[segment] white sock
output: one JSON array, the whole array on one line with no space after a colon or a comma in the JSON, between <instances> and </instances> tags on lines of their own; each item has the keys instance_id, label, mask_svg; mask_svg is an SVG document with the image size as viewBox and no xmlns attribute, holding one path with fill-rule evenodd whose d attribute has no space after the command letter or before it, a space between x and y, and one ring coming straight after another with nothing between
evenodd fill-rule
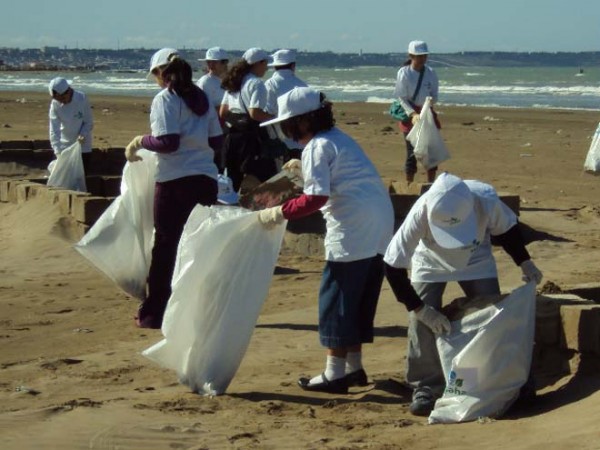
<instances>
[{"instance_id":1,"label":"white sock","mask_svg":"<svg viewBox=\"0 0 600 450\"><path fill-rule=\"evenodd\" d=\"M346 358L345 373L348 374L355 372L363 368L362 361L362 352L348 352Z\"/></svg>"},{"instance_id":2,"label":"white sock","mask_svg":"<svg viewBox=\"0 0 600 450\"><path fill-rule=\"evenodd\" d=\"M328 355L327 358L326 368L324 372L326 378L330 381L345 377L345 372L346 358L337 357ZM309 381L309 385L321 383L323 382L323 378L320 374Z\"/></svg>"}]
</instances>

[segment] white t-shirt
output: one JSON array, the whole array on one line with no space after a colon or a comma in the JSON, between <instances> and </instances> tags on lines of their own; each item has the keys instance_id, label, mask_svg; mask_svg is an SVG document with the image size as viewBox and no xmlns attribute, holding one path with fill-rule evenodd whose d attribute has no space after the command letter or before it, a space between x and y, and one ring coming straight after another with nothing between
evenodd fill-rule
<instances>
[{"instance_id":1,"label":"white t-shirt","mask_svg":"<svg viewBox=\"0 0 600 450\"><path fill-rule=\"evenodd\" d=\"M217 180L218 174L217 168L213 161L214 153L208 142L208 138L223 134L214 108L209 107L207 112L201 117L193 113L179 96L165 89L156 95L152 103L150 118L152 135L156 137L169 134L178 134L180 138L180 146L175 152L162 154L157 152L157 168L156 181L162 182L194 175L206 175Z\"/></svg>"},{"instance_id":2,"label":"white t-shirt","mask_svg":"<svg viewBox=\"0 0 600 450\"><path fill-rule=\"evenodd\" d=\"M72 100L67 104L63 104L54 99L51 101L49 113L49 132L51 145L55 153L59 153L74 143L79 135L83 135L86 139L82 145L82 153L87 153L92 151L92 139L93 119L91 109L86 95L82 92L73 90Z\"/></svg>"},{"instance_id":3,"label":"white t-shirt","mask_svg":"<svg viewBox=\"0 0 600 450\"><path fill-rule=\"evenodd\" d=\"M207 73L198 80L197 84L206 94L209 99L210 104L215 108L219 108L222 102L225 91L221 86L221 79L217 76L211 73Z\"/></svg>"},{"instance_id":4,"label":"white t-shirt","mask_svg":"<svg viewBox=\"0 0 600 450\"><path fill-rule=\"evenodd\" d=\"M248 110L252 108L260 109L266 112L267 100L267 92L264 84L260 78L250 72L244 77L240 91L234 93L226 92L222 103L228 105L230 111L234 113L248 113ZM243 101L240 101L240 95Z\"/></svg>"},{"instance_id":5,"label":"white t-shirt","mask_svg":"<svg viewBox=\"0 0 600 450\"><path fill-rule=\"evenodd\" d=\"M397 79L393 96L397 98L409 116L414 110L409 102L413 96L417 86L420 73L414 70L409 64L399 69L397 75ZM420 89L418 95L413 103L419 106L423 105L427 96L431 96L436 103L438 99L439 89L439 83L437 75L430 67L426 65Z\"/></svg>"},{"instance_id":6,"label":"white t-shirt","mask_svg":"<svg viewBox=\"0 0 600 450\"><path fill-rule=\"evenodd\" d=\"M334 127L332 130L318 134L307 144L302 153L302 169L304 180L304 193L308 195L326 195L330 197L321 210L326 221L325 259L329 261L354 261L371 257L384 253L392 235L394 219L390 198L376 169L360 147L351 137Z\"/></svg>"},{"instance_id":7,"label":"white t-shirt","mask_svg":"<svg viewBox=\"0 0 600 450\"><path fill-rule=\"evenodd\" d=\"M279 69L264 83L267 91L267 112L275 116L278 114L278 108L277 101L278 97L290 91L296 87L305 87L308 85L295 75L294 71L289 69ZM298 149L302 148L299 144L291 139L286 138L276 130L275 132L282 136L284 142L289 149Z\"/></svg>"},{"instance_id":8,"label":"white t-shirt","mask_svg":"<svg viewBox=\"0 0 600 450\"><path fill-rule=\"evenodd\" d=\"M474 197L474 208L477 219L477 237L471 245L456 249L447 249L439 246L431 234L427 216L427 206L428 192L422 195L412 207L402 225L390 242L384 257L386 263L397 268L411 268L411 281L416 282L438 282L471 280L497 277L496 263L493 257L490 236L504 234L518 222L516 216L500 199L492 186L475 180L465 180Z\"/></svg>"}]
</instances>

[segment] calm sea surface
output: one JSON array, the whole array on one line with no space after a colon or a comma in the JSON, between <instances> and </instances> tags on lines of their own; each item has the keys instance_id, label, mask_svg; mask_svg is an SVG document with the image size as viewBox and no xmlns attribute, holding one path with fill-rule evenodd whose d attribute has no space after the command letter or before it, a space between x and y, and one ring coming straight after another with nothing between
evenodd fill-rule
<instances>
[{"instance_id":1,"label":"calm sea surface","mask_svg":"<svg viewBox=\"0 0 600 450\"><path fill-rule=\"evenodd\" d=\"M435 69L440 80L440 103L455 105L512 107L519 108L554 108L600 110L600 68L586 68L582 74L578 68L541 68L441 67ZM329 98L335 101L390 103L396 76L397 68L385 67L364 67L337 69L325 68L300 68L296 73L311 86L326 93ZM103 72L85 73L69 72L64 74L76 88L91 94L126 95L152 97L157 91L156 84L146 80L144 72L123 73L119 72ZM46 92L48 80L60 74L49 72L0 72L0 91L31 91ZM202 73L196 72L197 79Z\"/></svg>"}]
</instances>

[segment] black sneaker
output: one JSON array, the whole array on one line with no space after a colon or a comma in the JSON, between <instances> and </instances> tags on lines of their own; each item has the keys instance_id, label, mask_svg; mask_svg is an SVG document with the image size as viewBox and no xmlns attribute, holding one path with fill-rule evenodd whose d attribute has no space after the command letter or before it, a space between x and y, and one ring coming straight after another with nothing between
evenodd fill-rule
<instances>
[{"instance_id":1,"label":"black sneaker","mask_svg":"<svg viewBox=\"0 0 600 450\"><path fill-rule=\"evenodd\" d=\"M347 373L345 377L349 387L356 386L367 386L368 382L367 375L364 369L362 368L358 370L348 374Z\"/></svg>"},{"instance_id":2,"label":"black sneaker","mask_svg":"<svg viewBox=\"0 0 600 450\"><path fill-rule=\"evenodd\" d=\"M434 408L436 399L433 393L429 387L419 387L414 390L412 400L409 409L412 414L418 416L428 416Z\"/></svg>"},{"instance_id":3,"label":"black sneaker","mask_svg":"<svg viewBox=\"0 0 600 450\"><path fill-rule=\"evenodd\" d=\"M298 384L303 390L310 391L324 392L338 394L348 394L348 388L347 377L343 377L338 379L332 380L331 381L326 378L324 372L321 376L323 380L321 383L308 384L310 383L310 378L301 378L298 380Z\"/></svg>"}]
</instances>

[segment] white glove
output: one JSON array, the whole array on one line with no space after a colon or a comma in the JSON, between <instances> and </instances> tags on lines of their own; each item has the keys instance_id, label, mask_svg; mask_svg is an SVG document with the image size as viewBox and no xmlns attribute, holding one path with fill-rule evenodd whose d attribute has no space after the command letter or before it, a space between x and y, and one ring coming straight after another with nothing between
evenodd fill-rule
<instances>
[{"instance_id":1,"label":"white glove","mask_svg":"<svg viewBox=\"0 0 600 450\"><path fill-rule=\"evenodd\" d=\"M302 165L301 160L297 159L291 159L282 166L282 169L290 172L296 176L302 178Z\"/></svg>"},{"instance_id":2,"label":"white glove","mask_svg":"<svg viewBox=\"0 0 600 450\"><path fill-rule=\"evenodd\" d=\"M81 144L83 144L84 143L86 139L85 140L85 136L81 135L80 134L77 138L77 141Z\"/></svg>"},{"instance_id":3,"label":"white glove","mask_svg":"<svg viewBox=\"0 0 600 450\"><path fill-rule=\"evenodd\" d=\"M127 146L125 150L125 156L128 162L133 162L140 161L143 159L137 155L137 151L143 147L142 142L143 136L140 135L133 138L131 142Z\"/></svg>"},{"instance_id":4,"label":"white glove","mask_svg":"<svg viewBox=\"0 0 600 450\"><path fill-rule=\"evenodd\" d=\"M272 229L278 224L282 223L285 219L282 210L282 206L277 206L269 208L258 211L258 219L262 226L266 229Z\"/></svg>"},{"instance_id":5,"label":"white glove","mask_svg":"<svg viewBox=\"0 0 600 450\"><path fill-rule=\"evenodd\" d=\"M450 332L451 328L450 322L446 316L432 307L428 305L423 305L423 307L415 313L416 318L421 322L431 329L434 334L441 334Z\"/></svg>"},{"instance_id":6,"label":"white glove","mask_svg":"<svg viewBox=\"0 0 600 450\"><path fill-rule=\"evenodd\" d=\"M522 262L520 266L523 275L522 280L526 282L534 281L538 285L540 284L543 278L543 274L531 260L527 260Z\"/></svg>"},{"instance_id":7,"label":"white glove","mask_svg":"<svg viewBox=\"0 0 600 450\"><path fill-rule=\"evenodd\" d=\"M414 113L411 117L411 121L413 126L417 124L420 119L420 115L418 113Z\"/></svg>"}]
</instances>

